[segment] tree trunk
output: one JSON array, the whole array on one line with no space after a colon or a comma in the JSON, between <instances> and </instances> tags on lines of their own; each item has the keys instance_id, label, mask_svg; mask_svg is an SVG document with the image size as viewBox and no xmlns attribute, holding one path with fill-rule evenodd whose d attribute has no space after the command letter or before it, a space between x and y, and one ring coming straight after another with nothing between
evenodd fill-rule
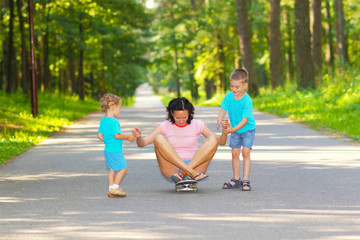
<instances>
[{"instance_id":1,"label":"tree trunk","mask_svg":"<svg viewBox=\"0 0 360 240\"><path fill-rule=\"evenodd\" d=\"M22 79L21 84L22 90L25 95L29 95L30 80L29 71L29 56L28 51L26 45L26 37L24 23L25 21L22 12L22 6L23 8L22 0L16 0L17 6L17 11L19 20L19 24L21 36L21 75Z\"/></svg>"},{"instance_id":2,"label":"tree trunk","mask_svg":"<svg viewBox=\"0 0 360 240\"><path fill-rule=\"evenodd\" d=\"M79 55L80 55L79 58L79 91L80 89L79 96L80 100L84 100L85 98L85 87L83 71L83 65L84 51L82 46L80 46ZM84 44L83 39L84 39L83 34L83 26L81 22L81 17L80 19L79 30L81 45Z\"/></svg>"},{"instance_id":3,"label":"tree trunk","mask_svg":"<svg viewBox=\"0 0 360 240\"><path fill-rule=\"evenodd\" d=\"M312 53L314 65L314 75L316 76L320 74L321 73L322 65L322 23L321 4L321 0L313 0L312 3L313 21L312 42Z\"/></svg>"},{"instance_id":4,"label":"tree trunk","mask_svg":"<svg viewBox=\"0 0 360 240\"><path fill-rule=\"evenodd\" d=\"M69 87L70 87L69 91L71 95L75 93L78 93L79 90L78 85L79 85L76 77L75 70L76 69L75 62L74 50L73 43L69 43L68 45L69 45L68 53L69 53L67 66L68 70L68 75Z\"/></svg>"},{"instance_id":5,"label":"tree trunk","mask_svg":"<svg viewBox=\"0 0 360 240\"><path fill-rule=\"evenodd\" d=\"M206 95L206 99L210 99L212 97L214 90L214 81L210 79L206 78L204 79L205 91Z\"/></svg>"},{"instance_id":6,"label":"tree trunk","mask_svg":"<svg viewBox=\"0 0 360 240\"><path fill-rule=\"evenodd\" d=\"M258 88L258 78L257 80L253 59L252 43L251 41L252 35L250 25L248 19L247 0L236 0L237 17L238 29L238 33L240 37L240 47L243 61L245 69L249 72L249 90L252 94L257 95L259 91Z\"/></svg>"},{"instance_id":7,"label":"tree trunk","mask_svg":"<svg viewBox=\"0 0 360 240\"><path fill-rule=\"evenodd\" d=\"M101 95L104 95L105 93L105 66L106 68L105 63L105 40L103 37L102 42L102 71L101 88Z\"/></svg>"},{"instance_id":8,"label":"tree trunk","mask_svg":"<svg viewBox=\"0 0 360 240\"><path fill-rule=\"evenodd\" d=\"M192 99L197 100L198 100L199 96L198 91L198 84L197 84L192 71L189 71L190 86L191 90L191 95Z\"/></svg>"},{"instance_id":9,"label":"tree trunk","mask_svg":"<svg viewBox=\"0 0 360 240\"><path fill-rule=\"evenodd\" d=\"M286 49L286 53L287 73L287 78L290 79L294 79L294 71L293 50L293 40L292 35L293 37L292 29L293 29L290 12L290 8L287 4L285 7L285 10L286 26L287 38L288 44Z\"/></svg>"},{"instance_id":10,"label":"tree trunk","mask_svg":"<svg viewBox=\"0 0 360 240\"><path fill-rule=\"evenodd\" d=\"M178 71L179 71L178 59L177 44L175 33L175 31L173 28L172 33L172 40L174 52L173 60L175 77L176 85L177 98L181 96L180 89L180 80ZM169 14L171 22L174 22L174 18L172 14L171 9ZM172 7L172 1L171 1L169 6Z\"/></svg>"},{"instance_id":11,"label":"tree trunk","mask_svg":"<svg viewBox=\"0 0 360 240\"><path fill-rule=\"evenodd\" d=\"M313 69L313 63L311 53L310 29L309 14L309 2L302 0L295 0L295 51L297 71L297 80L299 89L311 88L315 88Z\"/></svg>"},{"instance_id":12,"label":"tree trunk","mask_svg":"<svg viewBox=\"0 0 360 240\"><path fill-rule=\"evenodd\" d=\"M217 85L217 93L219 94L222 92L224 92L225 86L225 58L223 46L223 42L219 33L217 33L217 52L216 56L218 63L219 61L219 66L217 69L217 80L218 78Z\"/></svg>"},{"instance_id":13,"label":"tree trunk","mask_svg":"<svg viewBox=\"0 0 360 240\"><path fill-rule=\"evenodd\" d=\"M65 69L61 69L59 75L60 75L59 78L60 76L59 87L60 91L59 92L65 95L67 92L68 94L68 86L69 88L68 82L68 78L66 76L66 71Z\"/></svg>"},{"instance_id":14,"label":"tree trunk","mask_svg":"<svg viewBox=\"0 0 360 240\"><path fill-rule=\"evenodd\" d=\"M198 89L198 85L195 79L194 74L194 62L196 58L196 51L194 48L192 51L193 55L189 58L188 58L187 62L188 62L187 64L189 67L188 75L189 79L189 87L191 91L191 95L192 99L197 100L198 100L199 96Z\"/></svg>"},{"instance_id":15,"label":"tree trunk","mask_svg":"<svg viewBox=\"0 0 360 240\"><path fill-rule=\"evenodd\" d=\"M7 73L7 67L5 64L5 59L7 59L7 54L8 46L7 48L8 43L8 39L4 39L2 43L2 58L0 64L0 91L3 90L3 86L5 85ZM3 19L3 11L0 11L0 28L1 32L4 32L5 26ZM8 8L9 2L8 4L8 0L2 0L0 8L3 9Z\"/></svg>"},{"instance_id":16,"label":"tree trunk","mask_svg":"<svg viewBox=\"0 0 360 240\"><path fill-rule=\"evenodd\" d=\"M178 71L178 57L176 44L175 40L175 36L174 38L174 59L173 57L174 65L174 69L176 81L176 87L177 97L181 97L180 88L180 81Z\"/></svg>"},{"instance_id":17,"label":"tree trunk","mask_svg":"<svg viewBox=\"0 0 360 240\"><path fill-rule=\"evenodd\" d=\"M348 62L346 49L345 21L343 7L343 1L341 0L334 0L335 11L336 19L336 33L337 41L336 45L337 55L339 60L340 66L342 66L347 62Z\"/></svg>"},{"instance_id":18,"label":"tree trunk","mask_svg":"<svg viewBox=\"0 0 360 240\"><path fill-rule=\"evenodd\" d=\"M273 89L279 86L283 86L283 67L282 63L281 44L280 20L280 0L270 0L270 6L269 35L269 39L270 61L271 83Z\"/></svg>"},{"instance_id":19,"label":"tree trunk","mask_svg":"<svg viewBox=\"0 0 360 240\"><path fill-rule=\"evenodd\" d=\"M326 15L327 25L326 29L327 37L327 44L326 55L326 59L328 63L328 71L331 72L334 68L334 52L333 41L332 24L331 17L329 0L326 0Z\"/></svg>"},{"instance_id":20,"label":"tree trunk","mask_svg":"<svg viewBox=\"0 0 360 240\"><path fill-rule=\"evenodd\" d=\"M51 90L52 86L51 85L51 74L49 66L49 40L48 42L49 36L49 25L50 11L50 7L45 4L43 8L47 10L46 19L46 27L45 34L42 39L43 43L43 77L44 89L47 91Z\"/></svg>"},{"instance_id":21,"label":"tree trunk","mask_svg":"<svg viewBox=\"0 0 360 240\"><path fill-rule=\"evenodd\" d=\"M193 99L198 100L199 96L198 87L198 85L195 79L194 72L194 62L195 62L197 57L197 53L196 48L193 48L192 51L192 56L189 62L189 77L190 83L191 95ZM197 13L196 15L197 7L196 0L191 0L192 12L192 17L196 20L194 21L199 21L198 18ZM191 31L194 36L197 32L198 31L194 28L192 28Z\"/></svg>"},{"instance_id":22,"label":"tree trunk","mask_svg":"<svg viewBox=\"0 0 360 240\"><path fill-rule=\"evenodd\" d=\"M9 93L15 93L17 90L18 84L17 71L16 54L14 46L14 36L13 32L14 26L14 2L15 1L11 0L9 2L10 11L9 30L8 40L9 38L8 45L8 53L6 61L6 65L8 72L7 71L6 81L7 83L6 88L6 92Z\"/></svg>"},{"instance_id":23,"label":"tree trunk","mask_svg":"<svg viewBox=\"0 0 360 240\"><path fill-rule=\"evenodd\" d=\"M36 36L36 32L34 30L34 37L35 49L37 49L37 51L35 51L36 67L37 85L38 90L42 90L43 86L43 68L42 64L41 55L40 53L43 52L39 49L42 49L42 45L40 48L41 41L39 44L38 37Z\"/></svg>"}]
</instances>

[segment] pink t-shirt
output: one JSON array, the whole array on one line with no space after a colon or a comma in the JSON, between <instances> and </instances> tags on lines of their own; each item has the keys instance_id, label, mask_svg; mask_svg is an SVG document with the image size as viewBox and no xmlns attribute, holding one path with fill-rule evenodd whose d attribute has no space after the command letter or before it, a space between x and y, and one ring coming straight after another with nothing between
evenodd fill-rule
<instances>
[{"instance_id":1,"label":"pink t-shirt","mask_svg":"<svg viewBox=\"0 0 360 240\"><path fill-rule=\"evenodd\" d=\"M199 120L193 119L190 124L183 127L176 126L176 125L171 123L170 121L166 120L160 124L162 134L169 142L173 146L175 150L178 154L183 160L188 159L192 159L198 149L198 140L202 132L204 127L204 123Z\"/></svg>"}]
</instances>

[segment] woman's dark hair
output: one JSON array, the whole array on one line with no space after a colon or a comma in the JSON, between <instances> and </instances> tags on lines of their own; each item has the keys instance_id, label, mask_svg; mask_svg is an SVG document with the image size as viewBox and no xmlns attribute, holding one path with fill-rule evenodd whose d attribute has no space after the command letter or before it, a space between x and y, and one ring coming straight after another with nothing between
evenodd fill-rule
<instances>
[{"instance_id":1,"label":"woman's dark hair","mask_svg":"<svg viewBox=\"0 0 360 240\"><path fill-rule=\"evenodd\" d=\"M192 119L193 119L194 111L195 110L193 104L187 99L183 97L179 97L171 100L166 108L166 109L168 113L168 117L167 119L171 121L174 125L175 121L175 120L173 116L173 112L175 111L188 110L188 118L187 123L190 124Z\"/></svg>"}]
</instances>

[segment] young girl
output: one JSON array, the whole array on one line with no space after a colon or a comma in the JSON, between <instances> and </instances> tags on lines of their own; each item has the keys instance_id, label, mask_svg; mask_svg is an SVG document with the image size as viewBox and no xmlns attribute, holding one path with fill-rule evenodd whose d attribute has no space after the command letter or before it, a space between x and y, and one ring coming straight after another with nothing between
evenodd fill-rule
<instances>
[{"instance_id":1,"label":"young girl","mask_svg":"<svg viewBox=\"0 0 360 240\"><path fill-rule=\"evenodd\" d=\"M105 145L104 154L106 163L109 170L108 179L109 188L108 197L125 197L126 195L119 186L123 177L127 171L127 165L123 153L122 146L123 140L127 140L131 142L135 140L134 136L121 134L120 124L116 118L119 114L121 105L121 100L118 96L111 94L105 94L101 99L101 108L102 112L105 112L105 116L100 122L100 126L97 135L100 140L104 141Z\"/></svg>"}]
</instances>

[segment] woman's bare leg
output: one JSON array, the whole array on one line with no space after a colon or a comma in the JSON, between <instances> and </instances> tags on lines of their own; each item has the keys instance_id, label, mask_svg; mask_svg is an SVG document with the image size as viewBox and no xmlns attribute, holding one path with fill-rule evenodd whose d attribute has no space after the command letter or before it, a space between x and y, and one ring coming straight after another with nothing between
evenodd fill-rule
<instances>
[{"instance_id":1,"label":"woman's bare leg","mask_svg":"<svg viewBox=\"0 0 360 240\"><path fill-rule=\"evenodd\" d=\"M182 168L182 172L191 176L195 176L199 173L184 163L185 162L181 159L172 146L165 138L164 136L160 135L159 135L155 137L154 144L155 151L157 158L160 170L163 176L167 178L171 178L171 175L180 171L178 170Z\"/></svg>"},{"instance_id":2,"label":"woman's bare leg","mask_svg":"<svg viewBox=\"0 0 360 240\"><path fill-rule=\"evenodd\" d=\"M218 145L218 140L215 136L211 135L204 141L190 162L188 166L195 170L197 173L195 174L202 173L206 173L208 166L210 163L213 157L216 152ZM187 176L186 175L186 173L181 172L183 173L179 174L183 177ZM196 175L190 175L193 179Z\"/></svg>"}]
</instances>

